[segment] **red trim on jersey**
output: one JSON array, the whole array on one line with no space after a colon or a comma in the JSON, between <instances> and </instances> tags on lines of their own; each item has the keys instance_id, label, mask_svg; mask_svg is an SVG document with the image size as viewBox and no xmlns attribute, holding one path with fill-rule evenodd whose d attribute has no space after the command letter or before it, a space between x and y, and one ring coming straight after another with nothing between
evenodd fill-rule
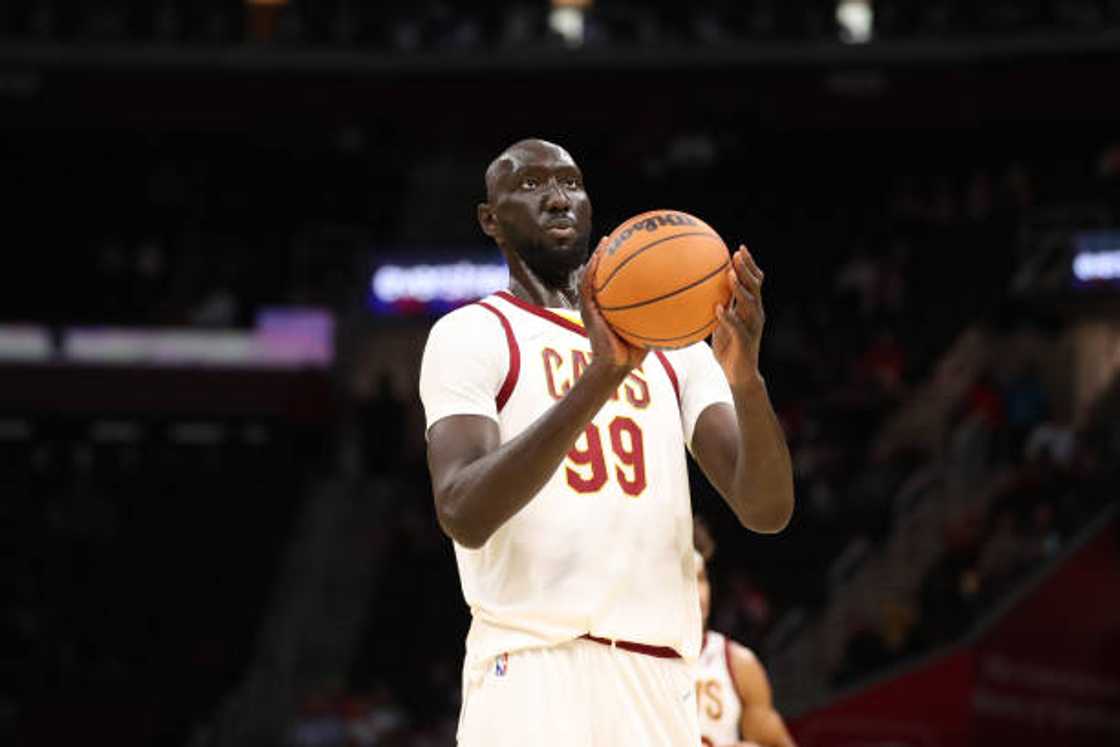
<instances>
[{"instance_id":1,"label":"red trim on jersey","mask_svg":"<svg viewBox=\"0 0 1120 747\"><path fill-rule=\"evenodd\" d=\"M672 384L678 403L679 407L681 403L681 397L678 377L667 357L661 350L654 350L655 355L659 360L664 368Z\"/></svg>"},{"instance_id":2,"label":"red trim on jersey","mask_svg":"<svg viewBox=\"0 0 1120 747\"><path fill-rule=\"evenodd\" d=\"M589 335L584 327L549 310L516 297L507 291L497 291L497 296L521 309L554 323L568 330L586 337ZM679 380L669 360L661 350L653 350L654 353L661 363L667 374L673 387L679 407L681 403ZM507 328L507 334L511 334Z\"/></svg>"},{"instance_id":3,"label":"red trim on jersey","mask_svg":"<svg viewBox=\"0 0 1120 747\"><path fill-rule=\"evenodd\" d=\"M707 643L709 635L709 631L705 629L703 635L701 653L705 652L707 649Z\"/></svg>"},{"instance_id":4,"label":"red trim on jersey","mask_svg":"<svg viewBox=\"0 0 1120 747\"><path fill-rule=\"evenodd\" d=\"M509 322L505 315L495 307L484 302L479 302L479 305L488 310L497 316L502 326L506 336L509 353L509 365L506 377L496 397L496 403L498 411L502 410L512 393L519 377L520 367L520 354L519 347Z\"/></svg>"},{"instance_id":5,"label":"red trim on jersey","mask_svg":"<svg viewBox=\"0 0 1120 747\"><path fill-rule=\"evenodd\" d=\"M735 697L741 700L739 683L736 680L731 658L731 650L732 642L729 637L724 636L725 645L724 648L725 664L729 678L733 686Z\"/></svg>"},{"instance_id":6,"label":"red trim on jersey","mask_svg":"<svg viewBox=\"0 0 1120 747\"><path fill-rule=\"evenodd\" d=\"M561 316L545 308L516 297L507 291L500 291L495 294L508 302L526 311L556 324L568 330L587 337L587 333L583 326Z\"/></svg>"},{"instance_id":7,"label":"red trim on jersey","mask_svg":"<svg viewBox=\"0 0 1120 747\"><path fill-rule=\"evenodd\" d=\"M678 652L673 648L661 646L656 646L620 640L615 641L590 635L585 633L581 638L605 645L612 646L629 651L659 658L677 659L681 658Z\"/></svg>"}]
</instances>

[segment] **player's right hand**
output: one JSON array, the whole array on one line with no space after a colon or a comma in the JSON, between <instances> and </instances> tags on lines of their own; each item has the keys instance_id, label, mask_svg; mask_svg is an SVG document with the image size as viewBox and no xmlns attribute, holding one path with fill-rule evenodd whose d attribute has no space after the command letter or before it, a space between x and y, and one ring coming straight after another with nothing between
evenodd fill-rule
<instances>
[{"instance_id":1,"label":"player's right hand","mask_svg":"<svg viewBox=\"0 0 1120 747\"><path fill-rule=\"evenodd\" d=\"M584 267L580 280L580 306L581 316L591 344L594 363L606 364L614 368L627 372L641 364L649 350L632 345L613 332L602 315L594 296L593 283L602 248L608 238L604 237Z\"/></svg>"}]
</instances>

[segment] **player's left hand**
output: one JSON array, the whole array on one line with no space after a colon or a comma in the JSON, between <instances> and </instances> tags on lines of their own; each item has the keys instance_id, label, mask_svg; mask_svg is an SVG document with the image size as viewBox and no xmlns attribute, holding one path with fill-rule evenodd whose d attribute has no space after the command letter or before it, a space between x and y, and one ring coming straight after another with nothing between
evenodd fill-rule
<instances>
[{"instance_id":1,"label":"player's left hand","mask_svg":"<svg viewBox=\"0 0 1120 747\"><path fill-rule=\"evenodd\" d=\"M594 295L593 282L602 253L601 249L607 241L607 237L603 237L596 249L585 265L579 278L580 298L580 313L591 344L593 356L592 365L601 365L605 364L625 373L641 364L648 350L631 345L613 331L603 316Z\"/></svg>"},{"instance_id":2,"label":"player's left hand","mask_svg":"<svg viewBox=\"0 0 1120 747\"><path fill-rule=\"evenodd\" d=\"M764 275L745 245L741 245L733 255L728 273L732 291L731 302L726 306L716 306L717 325L712 338L713 351L732 388L750 386L763 381L758 366L759 352L765 317L761 296L761 288Z\"/></svg>"}]
</instances>

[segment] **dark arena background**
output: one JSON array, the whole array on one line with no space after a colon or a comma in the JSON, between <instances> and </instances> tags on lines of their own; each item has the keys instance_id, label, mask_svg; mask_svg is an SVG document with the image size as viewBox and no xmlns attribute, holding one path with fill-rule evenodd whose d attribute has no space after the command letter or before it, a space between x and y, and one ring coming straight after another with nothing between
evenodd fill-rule
<instances>
[{"instance_id":1,"label":"dark arena background","mask_svg":"<svg viewBox=\"0 0 1120 747\"><path fill-rule=\"evenodd\" d=\"M796 464L797 506L790 527L774 537L747 533L696 471L692 499L715 533L713 625L753 648L769 671L777 704L801 747L1120 745L1120 3L1115 0L649 0L381 0L4 0L0 5L0 155L3 270L0 274L0 743L19 745L453 745L467 617L450 544L435 522L417 387L420 352L435 317L506 282L499 258L475 224L485 165L511 141L535 135L565 144L583 168L595 206L596 237L647 208L675 208L700 215L731 243L746 242L768 275L763 370Z\"/></svg>"}]
</instances>

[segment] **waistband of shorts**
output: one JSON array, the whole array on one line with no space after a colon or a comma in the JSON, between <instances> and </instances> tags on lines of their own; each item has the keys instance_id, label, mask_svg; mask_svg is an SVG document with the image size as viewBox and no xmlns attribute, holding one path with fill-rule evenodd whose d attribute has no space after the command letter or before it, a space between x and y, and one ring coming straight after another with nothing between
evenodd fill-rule
<instances>
[{"instance_id":1,"label":"waistband of shorts","mask_svg":"<svg viewBox=\"0 0 1120 747\"><path fill-rule=\"evenodd\" d=\"M585 634L580 637L603 645L610 646L633 652L658 658L673 659L681 659L680 654L673 648L662 646L656 646L621 640L612 640Z\"/></svg>"}]
</instances>

